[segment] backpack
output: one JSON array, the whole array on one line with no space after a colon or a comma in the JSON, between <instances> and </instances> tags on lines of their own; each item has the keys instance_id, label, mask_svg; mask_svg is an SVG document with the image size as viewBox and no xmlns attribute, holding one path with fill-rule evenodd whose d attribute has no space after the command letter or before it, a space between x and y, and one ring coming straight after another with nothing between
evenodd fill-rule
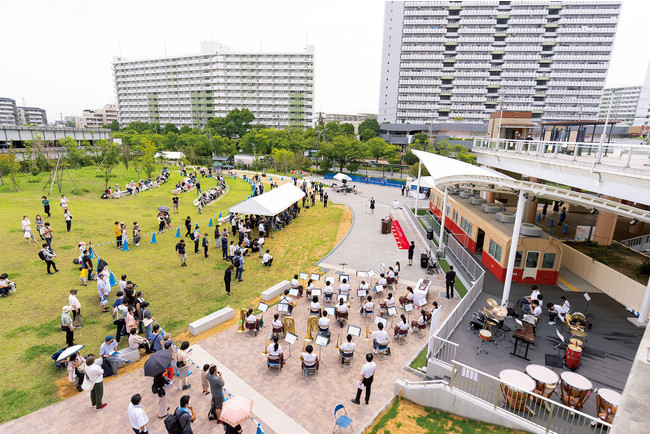
<instances>
[{"instance_id":1,"label":"backpack","mask_svg":"<svg viewBox=\"0 0 650 434\"><path fill-rule=\"evenodd\" d=\"M46 259L44 252L42 250L38 252L38 255L41 260L45 261Z\"/></svg>"},{"instance_id":2,"label":"backpack","mask_svg":"<svg viewBox=\"0 0 650 434\"><path fill-rule=\"evenodd\" d=\"M173 434L182 434L182 429L179 422L178 418L176 415L176 409L173 413L168 415L164 420L164 425L168 433Z\"/></svg>"},{"instance_id":3,"label":"backpack","mask_svg":"<svg viewBox=\"0 0 650 434\"><path fill-rule=\"evenodd\" d=\"M202 243L203 246L208 246L208 242L209 242L207 237L204 237Z\"/></svg>"},{"instance_id":4,"label":"backpack","mask_svg":"<svg viewBox=\"0 0 650 434\"><path fill-rule=\"evenodd\" d=\"M235 267L239 267L240 261L240 260L238 256L235 256L233 259L233 264Z\"/></svg>"}]
</instances>

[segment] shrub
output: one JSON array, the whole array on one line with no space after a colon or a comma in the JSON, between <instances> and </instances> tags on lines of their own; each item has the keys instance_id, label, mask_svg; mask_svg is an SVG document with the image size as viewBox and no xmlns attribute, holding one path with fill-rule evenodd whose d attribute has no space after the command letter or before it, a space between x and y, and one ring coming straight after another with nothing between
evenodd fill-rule
<instances>
[{"instance_id":1,"label":"shrub","mask_svg":"<svg viewBox=\"0 0 650 434\"><path fill-rule=\"evenodd\" d=\"M646 259L643 263L638 265L635 269L635 273L639 276L641 277L646 276L650 276L650 260Z\"/></svg>"}]
</instances>

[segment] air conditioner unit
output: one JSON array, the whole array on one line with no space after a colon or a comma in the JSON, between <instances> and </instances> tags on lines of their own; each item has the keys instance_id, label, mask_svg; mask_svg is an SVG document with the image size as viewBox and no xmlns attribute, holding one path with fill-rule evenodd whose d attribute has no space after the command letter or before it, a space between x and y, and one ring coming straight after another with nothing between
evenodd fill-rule
<instances>
[{"instance_id":1,"label":"air conditioner unit","mask_svg":"<svg viewBox=\"0 0 650 434\"><path fill-rule=\"evenodd\" d=\"M523 223L521 227L521 231L520 231L522 235L530 237L540 237L544 234L541 228L532 224L527 223Z\"/></svg>"},{"instance_id":2,"label":"air conditioner unit","mask_svg":"<svg viewBox=\"0 0 650 434\"><path fill-rule=\"evenodd\" d=\"M475 197L470 197L469 202L473 205L481 205L487 202L486 201L486 200L480 197L479 197L473 196Z\"/></svg>"},{"instance_id":3,"label":"air conditioner unit","mask_svg":"<svg viewBox=\"0 0 650 434\"><path fill-rule=\"evenodd\" d=\"M497 204L493 203L483 203L481 206L481 210L486 213L496 213L500 212L504 208L503 207Z\"/></svg>"},{"instance_id":4,"label":"air conditioner unit","mask_svg":"<svg viewBox=\"0 0 650 434\"><path fill-rule=\"evenodd\" d=\"M473 192L470 190L464 190L459 193L461 198L467 199L475 196Z\"/></svg>"},{"instance_id":5,"label":"air conditioner unit","mask_svg":"<svg viewBox=\"0 0 650 434\"><path fill-rule=\"evenodd\" d=\"M515 219L515 214L507 212L497 212L496 215L497 220L503 223L514 223Z\"/></svg>"}]
</instances>

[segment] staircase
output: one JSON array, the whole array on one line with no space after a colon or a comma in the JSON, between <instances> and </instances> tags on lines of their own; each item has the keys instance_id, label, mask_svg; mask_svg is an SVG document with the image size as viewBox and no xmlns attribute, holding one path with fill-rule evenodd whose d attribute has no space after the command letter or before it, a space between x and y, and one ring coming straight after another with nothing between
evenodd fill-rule
<instances>
[{"instance_id":1,"label":"staircase","mask_svg":"<svg viewBox=\"0 0 650 434\"><path fill-rule=\"evenodd\" d=\"M397 220L392 220L391 230L396 240L399 249L409 249L409 243L407 239L401 226Z\"/></svg>"}]
</instances>

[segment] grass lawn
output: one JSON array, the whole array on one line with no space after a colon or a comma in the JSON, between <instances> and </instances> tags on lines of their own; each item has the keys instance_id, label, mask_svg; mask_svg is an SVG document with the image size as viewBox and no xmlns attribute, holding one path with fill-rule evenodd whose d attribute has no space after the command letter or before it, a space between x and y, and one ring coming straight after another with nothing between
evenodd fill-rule
<instances>
[{"instance_id":1,"label":"grass lawn","mask_svg":"<svg viewBox=\"0 0 650 434\"><path fill-rule=\"evenodd\" d=\"M88 287L80 287L78 267L71 262L78 256L77 243L83 241L97 244L114 240L113 221L124 221L130 229L137 220L144 235L157 230L156 207L164 205L171 207L171 190L181 175L172 168L171 180L160 188L117 200L100 200L104 179L96 177L94 168L71 170L76 183L84 192L80 195L72 194L73 186L64 176L63 192L70 201L69 207L73 218L71 233L67 233L58 200L60 196L56 186L50 198L52 202L52 218L46 218L40 200L47 175L20 177L20 193L9 193L9 185L0 186L0 215L4 224L0 226L0 236L5 242L0 254L1 272L7 272L18 285L17 292L0 301L3 315L0 332L4 339L0 361L5 368L0 373L0 422L10 420L50 404L58 400L55 381L68 374L56 369L50 355L65 345L65 333L60 331L61 307L67 304L69 289L77 288L85 320L84 326L75 332L75 343L87 345L82 354L97 353L105 335L116 333L110 314L100 312L95 282L90 281ZM112 244L95 247L95 252L109 264L117 278L123 273L139 286L150 305L150 312L165 329L175 335L186 331L189 323L227 305L236 309L249 306L263 290L299 271L318 272L313 264L333 249L343 209L339 207L317 207L302 211L300 217L266 244L275 258L273 268L263 267L256 255L247 259L242 283L232 283L233 297L226 297L222 278L227 262L222 260L220 246L215 246L213 232L206 221L200 224L200 231L210 233L210 258L193 253L193 244L188 238L188 267L181 268L174 247L177 241L175 229L157 235L157 244L150 244L151 236L144 236L139 247L129 244L130 251L120 251ZM194 192L180 194L180 214L172 215L172 226L183 226L183 219L189 214L194 222L227 213L230 207L247 198L251 189L246 181L228 179L230 191L216 202L204 208L201 216L191 203L196 197ZM44 262L39 259L40 237L36 234L37 244L28 244L21 231L21 216L28 215L34 228L35 214L41 214L54 230L53 247L57 255L58 275L47 275ZM127 180L138 179L135 171L122 169L110 183L123 186ZM214 179L200 179L203 189L215 186ZM114 286L108 301L111 306L117 290ZM119 348L126 346L126 340L122 340Z\"/></svg>"},{"instance_id":2,"label":"grass lawn","mask_svg":"<svg viewBox=\"0 0 650 434\"><path fill-rule=\"evenodd\" d=\"M400 400L396 398L391 405L376 421L367 432L373 434L408 433L408 434L441 433L520 433L516 431L503 427L465 418L431 408L423 407L404 399Z\"/></svg>"},{"instance_id":3,"label":"grass lawn","mask_svg":"<svg viewBox=\"0 0 650 434\"><path fill-rule=\"evenodd\" d=\"M426 367L427 363L427 359L428 345L426 345L423 349L412 362L411 361L410 367L417 370L421 370L421 368Z\"/></svg>"}]
</instances>

